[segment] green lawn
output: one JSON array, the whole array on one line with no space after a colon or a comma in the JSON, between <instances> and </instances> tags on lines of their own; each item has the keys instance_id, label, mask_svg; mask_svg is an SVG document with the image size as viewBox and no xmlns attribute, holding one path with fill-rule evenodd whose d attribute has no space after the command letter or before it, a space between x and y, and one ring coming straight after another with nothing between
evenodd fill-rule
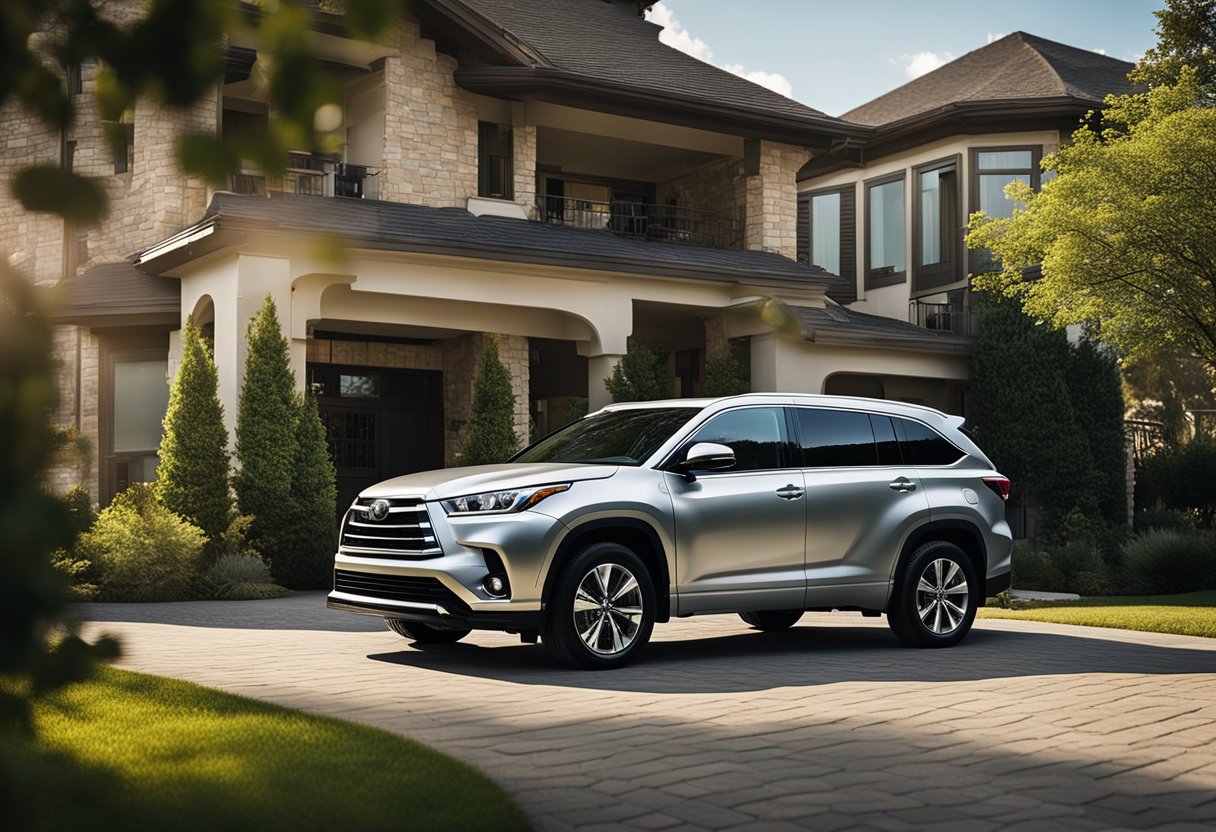
<instances>
[{"instance_id":1,"label":"green lawn","mask_svg":"<svg viewBox=\"0 0 1216 832\"><path fill-rule=\"evenodd\" d=\"M13 830L164 830L172 832L199 830L411 830L528 830L528 822L513 802L489 779L471 767L420 744L380 730L306 714L174 680L104 668L96 678L51 695L36 706L37 742L21 741L0 750L0 804L14 796L25 811Z\"/></svg>"},{"instance_id":2,"label":"green lawn","mask_svg":"<svg viewBox=\"0 0 1216 832\"><path fill-rule=\"evenodd\" d=\"M1020 602L1017 609L986 607L978 611L979 617L1030 620L1059 623L1209 637L1216 638L1216 590L1175 595L1102 597L1085 598L1075 601L1040 601Z\"/></svg>"}]
</instances>

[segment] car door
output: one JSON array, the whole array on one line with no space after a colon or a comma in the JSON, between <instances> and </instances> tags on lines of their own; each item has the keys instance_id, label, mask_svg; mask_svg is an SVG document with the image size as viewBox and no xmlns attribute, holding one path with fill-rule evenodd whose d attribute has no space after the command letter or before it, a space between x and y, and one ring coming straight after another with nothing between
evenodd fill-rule
<instances>
[{"instance_id":1,"label":"car door","mask_svg":"<svg viewBox=\"0 0 1216 832\"><path fill-rule=\"evenodd\" d=\"M795 408L807 502L807 527L805 572L807 584L806 606L854 606L882 609L898 549L907 530L928 516L929 506L917 470L910 459L904 461L890 416L843 409L802 407Z\"/></svg>"},{"instance_id":2,"label":"car door","mask_svg":"<svg viewBox=\"0 0 1216 832\"><path fill-rule=\"evenodd\" d=\"M672 499L676 534L676 576L679 613L800 608L804 592L805 501L802 475L796 467L784 407L745 407L715 415L684 444L682 453L698 442L713 442L730 446L736 455L736 465L727 471L698 473L691 483L681 474L669 472L664 476Z\"/></svg>"}]
</instances>

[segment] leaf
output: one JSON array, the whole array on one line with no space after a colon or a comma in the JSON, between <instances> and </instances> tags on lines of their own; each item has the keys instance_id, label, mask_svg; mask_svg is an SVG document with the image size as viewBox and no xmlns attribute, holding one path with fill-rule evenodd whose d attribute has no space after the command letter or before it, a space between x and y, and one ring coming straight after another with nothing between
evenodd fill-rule
<instances>
[{"instance_id":1,"label":"leaf","mask_svg":"<svg viewBox=\"0 0 1216 832\"><path fill-rule=\"evenodd\" d=\"M228 179L231 172L239 170L240 160L238 153L211 134L194 133L181 136L178 145L178 160L185 173L204 177L211 186L218 188L228 188Z\"/></svg>"},{"instance_id":2,"label":"leaf","mask_svg":"<svg viewBox=\"0 0 1216 832\"><path fill-rule=\"evenodd\" d=\"M107 199L99 180L74 173L52 165L38 165L21 169L12 180L11 192L27 210L57 214L71 221L83 224L93 224L102 219L107 212Z\"/></svg>"}]
</instances>

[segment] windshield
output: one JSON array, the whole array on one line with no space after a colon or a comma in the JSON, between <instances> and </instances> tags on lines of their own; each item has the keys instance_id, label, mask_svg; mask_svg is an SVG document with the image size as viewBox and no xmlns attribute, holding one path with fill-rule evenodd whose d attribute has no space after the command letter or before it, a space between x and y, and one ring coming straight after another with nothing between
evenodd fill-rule
<instances>
[{"instance_id":1,"label":"windshield","mask_svg":"<svg viewBox=\"0 0 1216 832\"><path fill-rule=\"evenodd\" d=\"M590 463L639 466L701 409L680 407L610 411L599 413L570 424L526 449L513 458L512 462L543 462Z\"/></svg>"}]
</instances>

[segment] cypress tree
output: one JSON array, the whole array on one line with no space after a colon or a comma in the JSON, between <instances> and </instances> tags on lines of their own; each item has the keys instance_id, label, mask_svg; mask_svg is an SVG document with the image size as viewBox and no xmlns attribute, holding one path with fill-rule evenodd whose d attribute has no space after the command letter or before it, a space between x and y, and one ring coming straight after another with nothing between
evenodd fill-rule
<instances>
[{"instance_id":1,"label":"cypress tree","mask_svg":"<svg viewBox=\"0 0 1216 832\"><path fill-rule=\"evenodd\" d=\"M240 397L236 435L236 450L240 466L234 478L239 513L253 516L249 537L250 544L270 560L272 567L282 552L280 545L290 521L292 466L295 455L296 394L289 362L288 344L280 329L274 300L268 294L261 308L250 322L247 335L248 352Z\"/></svg>"},{"instance_id":2,"label":"cypress tree","mask_svg":"<svg viewBox=\"0 0 1216 832\"><path fill-rule=\"evenodd\" d=\"M605 382L614 402L647 401L666 399L672 397L672 378L667 366L668 353L659 346L630 337L627 344L627 351Z\"/></svg>"},{"instance_id":3,"label":"cypress tree","mask_svg":"<svg viewBox=\"0 0 1216 832\"><path fill-rule=\"evenodd\" d=\"M315 397L309 390L305 395L296 397L295 448L289 507L291 515L280 540L279 553L272 563L272 571L277 582L290 589L316 589L325 587L329 580L337 547L337 526L335 513L336 493L335 471L329 453L324 426L321 421Z\"/></svg>"},{"instance_id":4,"label":"cypress tree","mask_svg":"<svg viewBox=\"0 0 1216 832\"><path fill-rule=\"evenodd\" d=\"M217 395L217 368L193 318L188 318L183 337L182 360L171 388L160 449L155 492L158 499L168 510L184 518L200 528L208 539L206 554L210 556L231 521L232 503L229 487L228 435L223 423L223 411Z\"/></svg>"},{"instance_id":5,"label":"cypress tree","mask_svg":"<svg viewBox=\"0 0 1216 832\"><path fill-rule=\"evenodd\" d=\"M500 361L496 337L487 333L483 338L483 347L474 388L470 430L462 446L460 458L460 465L479 465L505 462L518 448L518 438L514 430L514 414L515 400L508 371Z\"/></svg>"},{"instance_id":6,"label":"cypress tree","mask_svg":"<svg viewBox=\"0 0 1216 832\"><path fill-rule=\"evenodd\" d=\"M1093 488L1102 518L1112 524L1125 525L1127 521L1126 438L1124 428L1125 406L1120 368L1114 354L1099 343L1086 336L1071 348L1066 376L1074 412L1081 434L1087 442L1092 465Z\"/></svg>"}]
</instances>

